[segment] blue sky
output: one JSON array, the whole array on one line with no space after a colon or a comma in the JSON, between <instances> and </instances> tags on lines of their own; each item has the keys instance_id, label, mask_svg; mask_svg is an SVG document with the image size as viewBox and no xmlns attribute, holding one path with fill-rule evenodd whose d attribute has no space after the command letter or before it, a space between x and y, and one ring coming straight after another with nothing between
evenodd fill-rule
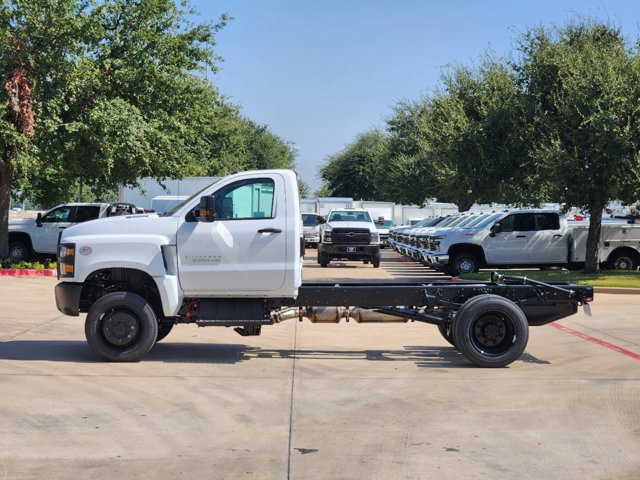
<instances>
[{"instance_id":1,"label":"blue sky","mask_svg":"<svg viewBox=\"0 0 640 480\"><path fill-rule=\"evenodd\" d=\"M441 72L451 65L476 63L487 49L500 56L510 56L519 37L531 27L553 23L561 25L578 15L597 17L620 27L630 39L637 39L640 28L640 5L638 1L546 0L531 1L485 0L481 1L445 0L325 0L192 0L191 4L200 12L199 21L215 21L223 11L235 18L218 34L216 52L224 58L219 71L211 79L223 94L242 108L242 113L296 146L298 172L313 191L319 187L318 169L327 156L340 151L360 133L374 127L383 128L395 105L402 100L416 100L432 91L438 85Z\"/></svg>"}]
</instances>

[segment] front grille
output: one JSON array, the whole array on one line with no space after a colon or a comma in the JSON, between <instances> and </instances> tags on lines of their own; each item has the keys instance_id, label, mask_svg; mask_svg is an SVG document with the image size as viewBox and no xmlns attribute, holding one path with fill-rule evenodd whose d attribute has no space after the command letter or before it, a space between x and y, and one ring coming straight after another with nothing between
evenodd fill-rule
<instances>
[{"instance_id":1,"label":"front grille","mask_svg":"<svg viewBox=\"0 0 640 480\"><path fill-rule=\"evenodd\" d=\"M337 244L370 244L370 234L369 230L365 229L354 229L334 228L332 232L332 243Z\"/></svg>"}]
</instances>

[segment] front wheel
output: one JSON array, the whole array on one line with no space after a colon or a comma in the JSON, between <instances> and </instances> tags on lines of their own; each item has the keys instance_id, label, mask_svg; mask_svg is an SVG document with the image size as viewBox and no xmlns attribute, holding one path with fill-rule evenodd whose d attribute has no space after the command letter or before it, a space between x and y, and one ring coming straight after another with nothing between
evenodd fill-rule
<instances>
[{"instance_id":1,"label":"front wheel","mask_svg":"<svg viewBox=\"0 0 640 480\"><path fill-rule=\"evenodd\" d=\"M379 268L381 259L381 256L379 252L373 256L371 260L372 264L374 268Z\"/></svg>"},{"instance_id":2,"label":"front wheel","mask_svg":"<svg viewBox=\"0 0 640 480\"><path fill-rule=\"evenodd\" d=\"M9 243L9 257L12 262L19 262L24 261L30 259L31 251L29 247L25 242L19 241L14 241Z\"/></svg>"},{"instance_id":3,"label":"front wheel","mask_svg":"<svg viewBox=\"0 0 640 480\"><path fill-rule=\"evenodd\" d=\"M158 331L156 339L156 343L164 339L172 330L175 324L173 322L165 321L160 321L158 324Z\"/></svg>"},{"instance_id":4,"label":"front wheel","mask_svg":"<svg viewBox=\"0 0 640 480\"><path fill-rule=\"evenodd\" d=\"M470 253L464 253L454 256L451 266L451 273L453 276L457 276L461 274L467 274L477 272L479 269L479 264L478 260L476 256Z\"/></svg>"},{"instance_id":5,"label":"front wheel","mask_svg":"<svg viewBox=\"0 0 640 480\"><path fill-rule=\"evenodd\" d=\"M472 298L463 304L454 317L452 331L456 346L463 355L477 366L484 367L503 367L518 359L523 353L528 341L528 322L522 310L513 302L503 297L490 294L483 294Z\"/></svg>"},{"instance_id":6,"label":"front wheel","mask_svg":"<svg viewBox=\"0 0 640 480\"><path fill-rule=\"evenodd\" d=\"M85 335L90 346L96 354L110 361L119 362L133 362L138 361L151 350L158 337L158 320L151 306L140 296L131 292L114 292L106 295L98 299L89 309L85 323Z\"/></svg>"}]
</instances>

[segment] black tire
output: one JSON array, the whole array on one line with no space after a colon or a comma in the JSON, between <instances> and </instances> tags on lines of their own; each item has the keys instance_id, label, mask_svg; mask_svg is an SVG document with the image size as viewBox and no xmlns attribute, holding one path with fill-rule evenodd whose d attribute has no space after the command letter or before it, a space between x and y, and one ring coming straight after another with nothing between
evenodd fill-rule
<instances>
[{"instance_id":1,"label":"black tire","mask_svg":"<svg viewBox=\"0 0 640 480\"><path fill-rule=\"evenodd\" d=\"M365 258L364 257L363 262L365 265L370 263L370 259L369 258Z\"/></svg>"},{"instance_id":2,"label":"black tire","mask_svg":"<svg viewBox=\"0 0 640 480\"><path fill-rule=\"evenodd\" d=\"M165 321L160 321L158 324L158 331L156 339L156 342L158 342L165 338L172 330L175 324L173 322Z\"/></svg>"},{"instance_id":3,"label":"black tire","mask_svg":"<svg viewBox=\"0 0 640 480\"><path fill-rule=\"evenodd\" d=\"M470 253L463 253L457 255L454 257L450 267L451 269L451 275L457 276L461 274L473 273L479 271L479 263L477 258L474 254Z\"/></svg>"},{"instance_id":4,"label":"black tire","mask_svg":"<svg viewBox=\"0 0 640 480\"><path fill-rule=\"evenodd\" d=\"M119 362L133 362L138 361L151 350L158 337L158 320L151 306L140 296L131 292L115 292L104 296L97 300L89 309L85 323L85 335L90 346L96 354L110 361Z\"/></svg>"},{"instance_id":5,"label":"black tire","mask_svg":"<svg viewBox=\"0 0 640 480\"><path fill-rule=\"evenodd\" d=\"M326 268L328 264L330 261L330 259L328 255L324 253L320 253L319 256L319 262L322 268Z\"/></svg>"},{"instance_id":6,"label":"black tire","mask_svg":"<svg viewBox=\"0 0 640 480\"><path fill-rule=\"evenodd\" d=\"M453 335L453 331L451 323L447 323L439 325L438 324L438 329L443 338L449 343L456 348L457 348Z\"/></svg>"},{"instance_id":7,"label":"black tire","mask_svg":"<svg viewBox=\"0 0 640 480\"><path fill-rule=\"evenodd\" d=\"M378 253L374 255L371 259L371 261L373 265L374 268L379 268L381 259L381 256L379 252Z\"/></svg>"},{"instance_id":8,"label":"black tire","mask_svg":"<svg viewBox=\"0 0 640 480\"><path fill-rule=\"evenodd\" d=\"M452 330L456 346L465 357L476 365L482 367L503 367L518 359L522 354L528 342L528 322L523 312L516 304L501 296L489 294L484 294L472 298L463 304L454 318Z\"/></svg>"},{"instance_id":9,"label":"black tire","mask_svg":"<svg viewBox=\"0 0 640 480\"><path fill-rule=\"evenodd\" d=\"M620 251L622 252L614 252L609 259L607 263L612 270L630 271L635 271L638 267L639 264L638 259L638 255L634 255L632 252Z\"/></svg>"},{"instance_id":10,"label":"black tire","mask_svg":"<svg viewBox=\"0 0 640 480\"><path fill-rule=\"evenodd\" d=\"M17 262L29 260L31 257L31 250L29 246L26 242L17 240L9 243L9 259L13 262Z\"/></svg>"}]
</instances>

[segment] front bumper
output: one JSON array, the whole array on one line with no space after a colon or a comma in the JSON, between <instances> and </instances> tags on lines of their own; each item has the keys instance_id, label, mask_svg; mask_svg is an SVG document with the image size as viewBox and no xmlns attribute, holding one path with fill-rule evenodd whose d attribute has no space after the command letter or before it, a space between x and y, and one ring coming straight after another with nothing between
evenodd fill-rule
<instances>
[{"instance_id":1,"label":"front bumper","mask_svg":"<svg viewBox=\"0 0 640 480\"><path fill-rule=\"evenodd\" d=\"M321 244L320 248L323 253L336 258L351 258L370 257L379 254L380 248L379 244L369 245L345 245Z\"/></svg>"},{"instance_id":2,"label":"front bumper","mask_svg":"<svg viewBox=\"0 0 640 480\"><path fill-rule=\"evenodd\" d=\"M449 263L449 255L445 254L431 254L426 257L429 266L437 270L443 269L447 267Z\"/></svg>"},{"instance_id":3,"label":"front bumper","mask_svg":"<svg viewBox=\"0 0 640 480\"><path fill-rule=\"evenodd\" d=\"M320 242L320 235L318 234L304 234L304 238L305 244L316 244Z\"/></svg>"},{"instance_id":4,"label":"front bumper","mask_svg":"<svg viewBox=\"0 0 640 480\"><path fill-rule=\"evenodd\" d=\"M56 305L59 311L68 316L79 316L79 307L83 284L78 283L62 282L55 285L55 293Z\"/></svg>"}]
</instances>

